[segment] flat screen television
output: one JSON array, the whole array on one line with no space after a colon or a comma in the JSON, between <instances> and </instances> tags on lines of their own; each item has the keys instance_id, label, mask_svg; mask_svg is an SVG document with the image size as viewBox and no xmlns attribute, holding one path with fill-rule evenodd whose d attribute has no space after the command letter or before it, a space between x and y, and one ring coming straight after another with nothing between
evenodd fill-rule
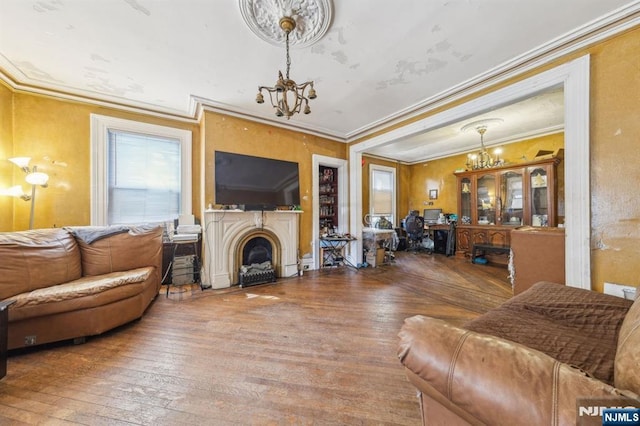
<instances>
[{"instance_id":1,"label":"flat screen television","mask_svg":"<svg viewBox=\"0 0 640 426\"><path fill-rule=\"evenodd\" d=\"M244 206L244 210L270 210L280 206L294 206L300 204L299 177L299 168L297 162L286 161L225 152L215 151L215 203L227 206L235 205Z\"/></svg>"}]
</instances>

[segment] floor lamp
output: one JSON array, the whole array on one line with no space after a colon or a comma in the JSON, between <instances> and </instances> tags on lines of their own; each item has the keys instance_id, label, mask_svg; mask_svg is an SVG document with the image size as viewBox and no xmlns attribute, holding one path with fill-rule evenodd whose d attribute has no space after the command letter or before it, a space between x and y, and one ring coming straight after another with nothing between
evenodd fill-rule
<instances>
[{"instance_id":1,"label":"floor lamp","mask_svg":"<svg viewBox=\"0 0 640 426\"><path fill-rule=\"evenodd\" d=\"M10 190L14 195L19 197L26 201L31 200L29 225L29 229L33 229L34 221L34 215L36 192L36 187L40 186L46 189L49 176L45 173L37 171L37 166L29 167L30 157L15 157L8 160L22 169L26 174L25 179L27 183L31 185L31 194L30 196L22 191L22 187L20 185L12 187Z\"/></svg>"}]
</instances>

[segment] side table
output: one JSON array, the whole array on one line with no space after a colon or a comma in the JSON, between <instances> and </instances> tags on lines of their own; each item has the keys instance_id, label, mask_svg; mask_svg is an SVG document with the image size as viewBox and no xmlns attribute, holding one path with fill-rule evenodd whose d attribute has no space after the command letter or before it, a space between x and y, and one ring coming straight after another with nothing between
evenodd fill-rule
<instances>
[{"instance_id":1,"label":"side table","mask_svg":"<svg viewBox=\"0 0 640 426\"><path fill-rule=\"evenodd\" d=\"M8 307L16 301L13 300L9 300L0 302L0 379L6 375L7 367L8 345Z\"/></svg>"},{"instance_id":2,"label":"side table","mask_svg":"<svg viewBox=\"0 0 640 426\"><path fill-rule=\"evenodd\" d=\"M170 262L167 269L167 274L170 270L171 277L171 281L166 283L166 297L168 297L171 285L178 286L194 284L198 284L202 291L204 288L201 281L200 270L200 260L198 246L199 242L199 238L195 240L172 240L173 249ZM185 256L191 257L192 262L189 262ZM182 247L186 250L181 250Z\"/></svg>"},{"instance_id":3,"label":"side table","mask_svg":"<svg viewBox=\"0 0 640 426\"><path fill-rule=\"evenodd\" d=\"M321 266L322 268L326 267L337 266L346 264L355 267L346 258L344 254L344 249L348 243L355 240L355 238L347 237L323 237L320 239L321 257Z\"/></svg>"}]
</instances>

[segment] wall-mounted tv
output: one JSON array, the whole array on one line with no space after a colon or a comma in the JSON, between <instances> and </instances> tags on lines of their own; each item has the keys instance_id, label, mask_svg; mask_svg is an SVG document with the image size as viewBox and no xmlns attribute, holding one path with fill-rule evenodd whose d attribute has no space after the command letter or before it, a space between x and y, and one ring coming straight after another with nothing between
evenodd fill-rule
<instances>
[{"instance_id":1,"label":"wall-mounted tv","mask_svg":"<svg viewBox=\"0 0 640 426\"><path fill-rule=\"evenodd\" d=\"M233 205L244 206L246 210L269 210L279 206L294 206L300 204L299 177L299 168L297 162L293 162L218 151L215 151L215 203L227 206Z\"/></svg>"}]
</instances>

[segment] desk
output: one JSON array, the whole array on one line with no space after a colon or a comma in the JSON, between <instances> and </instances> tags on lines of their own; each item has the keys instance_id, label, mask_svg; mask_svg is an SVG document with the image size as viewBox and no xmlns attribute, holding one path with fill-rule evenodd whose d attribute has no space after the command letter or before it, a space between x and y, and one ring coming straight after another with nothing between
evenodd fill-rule
<instances>
[{"instance_id":1,"label":"desk","mask_svg":"<svg viewBox=\"0 0 640 426\"><path fill-rule=\"evenodd\" d=\"M367 251L374 250L380 248L391 249L394 238L395 230L391 229L363 228L362 239L363 237L363 248Z\"/></svg>"},{"instance_id":2,"label":"desk","mask_svg":"<svg viewBox=\"0 0 640 426\"><path fill-rule=\"evenodd\" d=\"M321 259L321 268L343 265L345 263L349 263L344 256L344 249L348 243L356 239L353 238L340 237L325 237L320 239Z\"/></svg>"},{"instance_id":3,"label":"desk","mask_svg":"<svg viewBox=\"0 0 640 426\"><path fill-rule=\"evenodd\" d=\"M0 302L0 379L6 375L7 366L8 346L8 307L16 301L13 300L6 301Z\"/></svg>"},{"instance_id":4,"label":"desk","mask_svg":"<svg viewBox=\"0 0 640 426\"><path fill-rule=\"evenodd\" d=\"M452 226L448 224L437 224L433 225L424 225L425 232L434 243L434 247L433 252L447 255L448 256L454 254L455 250L455 233L452 229Z\"/></svg>"},{"instance_id":5,"label":"desk","mask_svg":"<svg viewBox=\"0 0 640 426\"><path fill-rule=\"evenodd\" d=\"M365 252L364 258L374 267L380 264L388 263L391 256L391 251L394 251L397 247L398 238L394 229L363 228L363 248ZM378 249L383 249L384 253L379 261ZM366 257L368 253L370 257Z\"/></svg>"}]
</instances>

